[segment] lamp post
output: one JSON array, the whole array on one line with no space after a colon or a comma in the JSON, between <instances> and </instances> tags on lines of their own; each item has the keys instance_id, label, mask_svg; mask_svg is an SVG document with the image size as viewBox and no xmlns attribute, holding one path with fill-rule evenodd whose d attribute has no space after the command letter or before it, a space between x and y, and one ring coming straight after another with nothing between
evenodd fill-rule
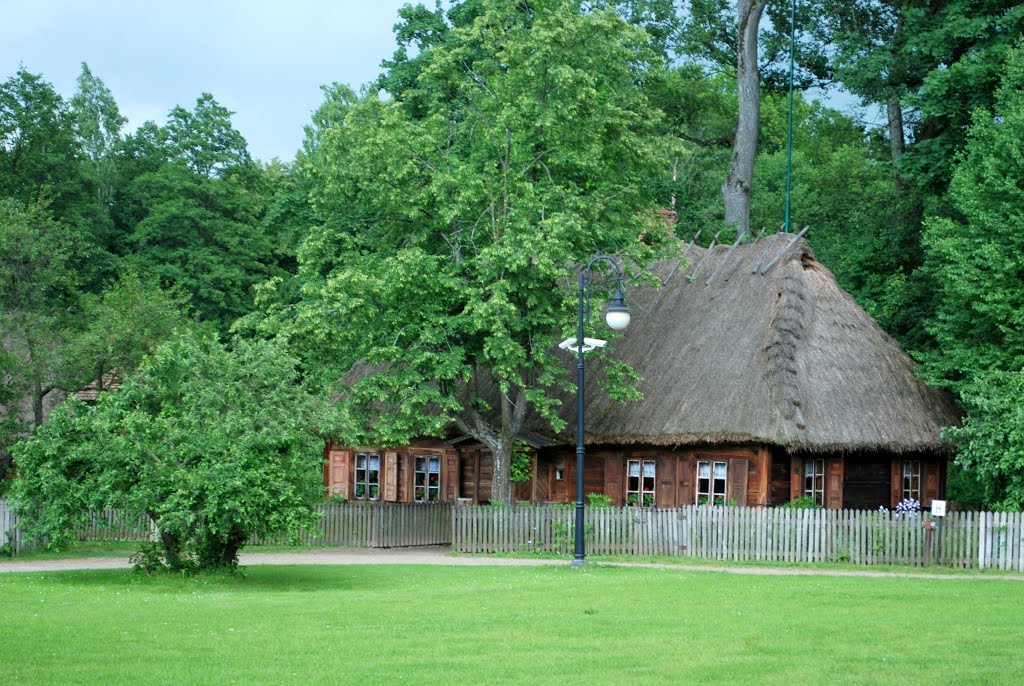
<instances>
[{"instance_id":1,"label":"lamp post","mask_svg":"<svg viewBox=\"0 0 1024 686\"><path fill-rule=\"evenodd\" d=\"M614 330L624 330L630 322L630 312L625 303L621 286L622 272L617 262L608 256L598 256L591 260L579 274L579 295L577 336L575 343L577 355L577 437L576 460L576 493L573 568L585 565L584 520L584 459L585 455L584 440L584 353L594 348L587 345L584 335L584 321L589 315L591 274L593 265L601 260L611 264L615 271L616 289L611 303L606 310L606 323ZM604 341L593 341L595 346L602 346Z\"/></svg>"}]
</instances>

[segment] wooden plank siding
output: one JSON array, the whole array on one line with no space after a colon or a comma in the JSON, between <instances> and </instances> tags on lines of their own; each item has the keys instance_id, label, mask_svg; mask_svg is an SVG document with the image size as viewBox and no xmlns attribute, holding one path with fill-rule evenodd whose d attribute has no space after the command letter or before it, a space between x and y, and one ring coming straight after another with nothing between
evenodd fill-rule
<instances>
[{"instance_id":1,"label":"wooden plank siding","mask_svg":"<svg viewBox=\"0 0 1024 686\"><path fill-rule=\"evenodd\" d=\"M725 503L737 506L758 507L784 504L805 494L804 467L808 460L816 460L815 473L823 474L823 483L816 483L815 490L825 508L872 510L879 506L894 507L903 497L902 467L904 459L890 454L825 455L792 453L766 446L688 447L666 448L654 446L589 446L585 455L584 494L596 493L608 496L614 506L626 505L629 461L655 462L654 506L672 508L696 504L698 463L703 462L727 464ZM435 439L425 440L387 451L364 448L353 450L329 446L324 455L325 501L337 496L354 501L356 455L380 455L381 502L409 503L415 500L413 482L416 456L439 457L441 464L441 502L489 503L493 478L493 455L481 445L463 442L453 447ZM532 478L513 486L513 501L523 503L573 503L576 498L576 450L562 446L531 451ZM945 492L945 458L917 454L909 460L919 467L918 492L923 508Z\"/></svg>"}]
</instances>

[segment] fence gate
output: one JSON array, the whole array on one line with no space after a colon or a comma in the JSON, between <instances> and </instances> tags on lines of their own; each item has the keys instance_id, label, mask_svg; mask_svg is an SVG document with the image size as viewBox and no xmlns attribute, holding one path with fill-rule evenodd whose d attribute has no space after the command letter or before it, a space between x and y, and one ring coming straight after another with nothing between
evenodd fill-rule
<instances>
[{"instance_id":1,"label":"fence gate","mask_svg":"<svg viewBox=\"0 0 1024 686\"><path fill-rule=\"evenodd\" d=\"M0 500L0 548L4 548L8 545L14 554L20 551L20 537L17 531L17 519L14 513L4 500Z\"/></svg>"}]
</instances>

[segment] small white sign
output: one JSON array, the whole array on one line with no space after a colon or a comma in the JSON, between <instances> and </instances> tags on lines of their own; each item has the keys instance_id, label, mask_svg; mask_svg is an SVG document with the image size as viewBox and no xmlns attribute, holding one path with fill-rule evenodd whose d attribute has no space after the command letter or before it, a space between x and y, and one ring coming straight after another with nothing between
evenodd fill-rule
<instances>
[{"instance_id":1,"label":"small white sign","mask_svg":"<svg viewBox=\"0 0 1024 686\"><path fill-rule=\"evenodd\" d=\"M944 500L935 500L933 499L931 503L931 512L932 516L938 517L942 517L946 516L946 508L947 502Z\"/></svg>"}]
</instances>

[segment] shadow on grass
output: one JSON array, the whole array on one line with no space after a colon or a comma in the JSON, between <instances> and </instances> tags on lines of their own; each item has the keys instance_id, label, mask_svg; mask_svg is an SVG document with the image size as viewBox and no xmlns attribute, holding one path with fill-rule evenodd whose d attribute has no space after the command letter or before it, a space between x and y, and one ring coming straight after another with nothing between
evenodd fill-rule
<instances>
[{"instance_id":1,"label":"shadow on grass","mask_svg":"<svg viewBox=\"0 0 1024 686\"><path fill-rule=\"evenodd\" d=\"M388 588L390 575L371 574L371 566L342 566L284 565L274 566L240 567L237 571L209 571L191 576L167 571L150 575L130 569L104 570L81 570L30 572L23 573L34 581L74 587L97 589L108 588L112 590L129 588L135 591L167 593L193 593L197 591L281 593L296 592L336 592L340 590L371 591Z\"/></svg>"}]
</instances>

